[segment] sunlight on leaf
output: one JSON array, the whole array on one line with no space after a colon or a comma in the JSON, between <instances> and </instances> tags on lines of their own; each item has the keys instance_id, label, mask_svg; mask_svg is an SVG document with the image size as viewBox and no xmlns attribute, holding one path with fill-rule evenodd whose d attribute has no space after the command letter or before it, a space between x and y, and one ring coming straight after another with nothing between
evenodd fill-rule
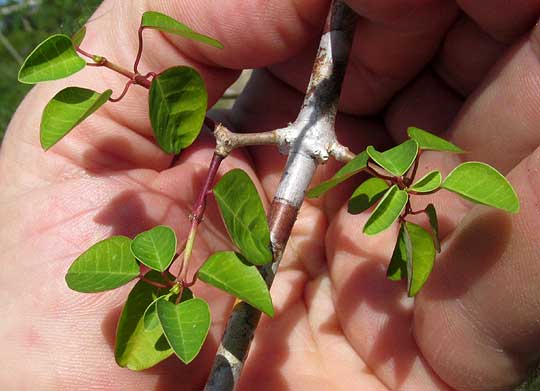
<instances>
[{"instance_id":1,"label":"sunlight on leaf","mask_svg":"<svg viewBox=\"0 0 540 391\"><path fill-rule=\"evenodd\" d=\"M66 135L73 129L107 102L113 91L107 90L101 94L88 89L76 87L68 87L57 93L46 106L42 115L40 129L40 138L41 146L46 150L50 148Z\"/></svg>"},{"instance_id":2,"label":"sunlight on leaf","mask_svg":"<svg viewBox=\"0 0 540 391\"><path fill-rule=\"evenodd\" d=\"M250 178L245 172L239 169L234 169L224 175L214 188L214 194L227 229L232 240L246 259L252 264L261 265L272 261L272 254L270 244L270 233L265 211L257 190Z\"/></svg>"},{"instance_id":3,"label":"sunlight on leaf","mask_svg":"<svg viewBox=\"0 0 540 391\"><path fill-rule=\"evenodd\" d=\"M439 188L442 182L442 176L440 171L436 170L428 173L411 186L408 190L413 191L420 193L425 193L433 191Z\"/></svg>"},{"instance_id":4,"label":"sunlight on leaf","mask_svg":"<svg viewBox=\"0 0 540 391\"><path fill-rule=\"evenodd\" d=\"M363 232L368 235L373 235L383 231L391 226L397 219L406 206L408 199L408 195L405 191L401 190L394 184L384 195L370 216L364 227Z\"/></svg>"},{"instance_id":5,"label":"sunlight on leaf","mask_svg":"<svg viewBox=\"0 0 540 391\"><path fill-rule=\"evenodd\" d=\"M157 226L149 230L138 234L133 240L131 244L131 251L136 258L145 265L152 269L160 271L165 271L170 265L176 253L176 247L177 241L175 232L170 227L164 226Z\"/></svg>"},{"instance_id":6,"label":"sunlight on leaf","mask_svg":"<svg viewBox=\"0 0 540 391\"><path fill-rule=\"evenodd\" d=\"M410 239L412 247L412 278L409 279L408 288L408 295L411 297L415 296L420 290L428 279L433 267L436 254L432 236L427 231L417 224L407 222L406 226Z\"/></svg>"},{"instance_id":7,"label":"sunlight on leaf","mask_svg":"<svg viewBox=\"0 0 540 391\"><path fill-rule=\"evenodd\" d=\"M425 150L443 151L457 153L463 153L464 151L457 146L433 134L418 128L410 127L407 131L410 138L414 140L418 143L420 149Z\"/></svg>"},{"instance_id":8,"label":"sunlight on leaf","mask_svg":"<svg viewBox=\"0 0 540 391\"><path fill-rule=\"evenodd\" d=\"M274 311L270 294L267 286L260 273L255 266L247 264L242 257L234 252L218 252L211 255L199 270L199 279L207 283L225 291L233 295L270 316L273 317Z\"/></svg>"},{"instance_id":9,"label":"sunlight on leaf","mask_svg":"<svg viewBox=\"0 0 540 391\"><path fill-rule=\"evenodd\" d=\"M174 303L176 300L178 295L173 293L174 292L170 292L165 295L160 296L155 299L146 309L143 315L143 322L145 331L149 331L153 329L159 325L159 320L157 316L156 305L157 301L162 300L167 300ZM192 299L193 298L193 294L190 289L184 287L182 295L181 302Z\"/></svg>"},{"instance_id":10,"label":"sunlight on leaf","mask_svg":"<svg viewBox=\"0 0 540 391\"><path fill-rule=\"evenodd\" d=\"M384 152L379 152L372 146L368 146L366 150L370 157L381 167L390 173L396 176L402 176L407 172L414 162L418 152L418 144L413 140L408 140L403 143Z\"/></svg>"},{"instance_id":11,"label":"sunlight on leaf","mask_svg":"<svg viewBox=\"0 0 540 391\"><path fill-rule=\"evenodd\" d=\"M408 233L405 224L401 224L399 233L389 266L387 270L387 278L394 281L402 280L400 279L407 277L407 273L408 265L412 265L412 246L409 234Z\"/></svg>"},{"instance_id":12,"label":"sunlight on leaf","mask_svg":"<svg viewBox=\"0 0 540 391\"><path fill-rule=\"evenodd\" d=\"M67 36L63 34L57 34L51 36L46 39L35 48L25 60L19 71L18 80L23 83L30 84L47 81L61 79L76 73L85 67L86 61L77 55L71 39Z\"/></svg>"},{"instance_id":13,"label":"sunlight on leaf","mask_svg":"<svg viewBox=\"0 0 540 391\"><path fill-rule=\"evenodd\" d=\"M352 214L359 214L366 210L376 203L384 194L389 187L389 185L383 180L379 178L369 178L362 183L353 193L348 202L348 212Z\"/></svg>"},{"instance_id":14,"label":"sunlight on leaf","mask_svg":"<svg viewBox=\"0 0 540 391\"><path fill-rule=\"evenodd\" d=\"M520 207L518 198L513 188L506 178L494 168L484 163L478 162L466 162L455 168L447 177L443 182L442 187L459 195L470 201L501 209L513 213L517 213Z\"/></svg>"}]
</instances>

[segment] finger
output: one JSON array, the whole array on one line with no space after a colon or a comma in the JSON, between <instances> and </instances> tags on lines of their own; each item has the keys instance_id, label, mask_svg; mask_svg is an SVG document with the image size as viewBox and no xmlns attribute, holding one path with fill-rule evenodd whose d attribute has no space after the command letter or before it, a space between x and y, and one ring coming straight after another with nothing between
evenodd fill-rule
<instances>
[{"instance_id":1,"label":"finger","mask_svg":"<svg viewBox=\"0 0 540 391\"><path fill-rule=\"evenodd\" d=\"M456 389L494 389L507 390L524 379L528 368L537 358L537 347L540 340L539 314L540 308L537 276L540 272L538 264L534 260L538 259L538 196L540 189L538 166L540 159L540 151L539 149L517 166L509 175L518 193L521 203L520 213L514 216L483 207L475 208L444 247L443 252L431 277L416 301L414 323L414 330L417 341L423 353L439 375Z\"/></svg>"}]
</instances>

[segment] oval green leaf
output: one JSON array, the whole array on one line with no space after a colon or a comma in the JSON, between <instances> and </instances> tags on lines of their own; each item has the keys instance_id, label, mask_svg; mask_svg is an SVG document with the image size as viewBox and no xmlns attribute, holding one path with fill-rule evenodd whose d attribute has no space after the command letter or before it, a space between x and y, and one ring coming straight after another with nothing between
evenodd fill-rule
<instances>
[{"instance_id":1,"label":"oval green leaf","mask_svg":"<svg viewBox=\"0 0 540 391\"><path fill-rule=\"evenodd\" d=\"M85 60L78 56L76 52L71 39L67 36L63 34L57 34L47 38L35 48L25 60L19 71L18 80L23 83L29 84L65 78L79 71L84 68L86 64Z\"/></svg>"},{"instance_id":2,"label":"oval green leaf","mask_svg":"<svg viewBox=\"0 0 540 391\"><path fill-rule=\"evenodd\" d=\"M187 26L164 14L152 11L148 11L143 14L141 23L141 27L154 29L178 35L188 39L195 40L209 45L221 49L224 47L220 42L215 39L208 36L197 33Z\"/></svg>"},{"instance_id":3,"label":"oval green leaf","mask_svg":"<svg viewBox=\"0 0 540 391\"><path fill-rule=\"evenodd\" d=\"M363 151L339 170L335 173L333 177L319 184L308 191L306 195L309 198L317 198L328 191L366 168L369 157L365 151Z\"/></svg>"},{"instance_id":4,"label":"oval green leaf","mask_svg":"<svg viewBox=\"0 0 540 391\"><path fill-rule=\"evenodd\" d=\"M153 79L149 94L149 113L152 127L158 144L165 152L176 154L191 145L200 133L207 109L208 98L204 82L196 70L185 66L178 66L166 70Z\"/></svg>"},{"instance_id":5,"label":"oval green leaf","mask_svg":"<svg viewBox=\"0 0 540 391\"><path fill-rule=\"evenodd\" d=\"M412 247L412 278L408 278L408 295L411 297L415 296L423 286L427 280L433 268L436 252L434 245L433 239L429 232L417 224L407 222L406 227Z\"/></svg>"},{"instance_id":6,"label":"oval green leaf","mask_svg":"<svg viewBox=\"0 0 540 391\"><path fill-rule=\"evenodd\" d=\"M172 348L178 357L186 364L190 363L197 355L201 349L209 330L211 323L211 317L208 304L203 300L199 298L195 298L176 305L163 299L157 302L157 313L166 338Z\"/></svg>"},{"instance_id":7,"label":"oval green leaf","mask_svg":"<svg viewBox=\"0 0 540 391\"><path fill-rule=\"evenodd\" d=\"M441 138L421 129L413 127L409 127L407 131L410 138L414 140L418 143L420 149L425 150L443 151L457 153L463 153L464 151L457 146Z\"/></svg>"},{"instance_id":8,"label":"oval green leaf","mask_svg":"<svg viewBox=\"0 0 540 391\"><path fill-rule=\"evenodd\" d=\"M240 169L234 169L224 175L214 188L214 194L227 229L232 240L250 264L261 265L271 262L273 257L271 252L269 227L263 205L256 188L248 175Z\"/></svg>"},{"instance_id":9,"label":"oval green leaf","mask_svg":"<svg viewBox=\"0 0 540 391\"><path fill-rule=\"evenodd\" d=\"M439 188L442 182L442 176L440 171L436 170L428 173L411 186L408 190L413 191L420 193L425 193L433 191Z\"/></svg>"},{"instance_id":10,"label":"oval green leaf","mask_svg":"<svg viewBox=\"0 0 540 391\"><path fill-rule=\"evenodd\" d=\"M171 264L176 253L177 238L174 231L170 228L166 226L157 226L149 230L141 233L134 238L131 244L131 250L134 256L142 263L152 269L160 271L165 271Z\"/></svg>"},{"instance_id":11,"label":"oval green leaf","mask_svg":"<svg viewBox=\"0 0 540 391\"><path fill-rule=\"evenodd\" d=\"M433 204L428 204L425 210L425 212L428 217L430 226L432 230L432 234L435 247L437 252L439 253L441 252L441 248L439 236L439 228L438 219L437 215L436 210Z\"/></svg>"},{"instance_id":12,"label":"oval green leaf","mask_svg":"<svg viewBox=\"0 0 540 391\"><path fill-rule=\"evenodd\" d=\"M42 115L40 129L40 140L42 147L46 150L50 148L88 117L106 103L111 95L112 91L108 90L100 94L88 89L76 87L69 87L62 90L58 93L49 101L44 110Z\"/></svg>"},{"instance_id":13,"label":"oval green leaf","mask_svg":"<svg viewBox=\"0 0 540 391\"><path fill-rule=\"evenodd\" d=\"M390 227L397 219L404 209L408 200L408 195L405 191L401 190L394 184L390 189L387 190L383 197L374 210L365 225L364 224L363 232L368 235L373 235L381 232Z\"/></svg>"},{"instance_id":14,"label":"oval green leaf","mask_svg":"<svg viewBox=\"0 0 540 391\"><path fill-rule=\"evenodd\" d=\"M157 288L141 280L134 287L130 293L122 311L118 324L116 337L115 358L119 366L124 367L137 371L143 370L151 367L171 356L173 352L164 335L161 326L150 328L145 331L144 324L144 315L148 307L158 298L168 294L168 290ZM161 283L165 282L160 272L150 271L144 276L155 282Z\"/></svg>"},{"instance_id":15,"label":"oval green leaf","mask_svg":"<svg viewBox=\"0 0 540 391\"><path fill-rule=\"evenodd\" d=\"M252 306L272 317L274 314L274 310L269 290L265 282L260 273L255 266L247 264L243 258L238 254L234 252L218 252L211 255L199 270L198 275L199 279L213 286L223 290L246 302Z\"/></svg>"},{"instance_id":16,"label":"oval green leaf","mask_svg":"<svg viewBox=\"0 0 540 391\"><path fill-rule=\"evenodd\" d=\"M405 225L406 224L401 224L399 233L389 266L387 270L387 278L394 281L397 281L408 276L407 270L411 269L412 261L412 246L410 237Z\"/></svg>"},{"instance_id":17,"label":"oval green leaf","mask_svg":"<svg viewBox=\"0 0 540 391\"><path fill-rule=\"evenodd\" d=\"M518 212L520 207L519 200L513 188L504 176L495 169L487 164L479 162L467 162L458 166L450 173L442 184L442 188L453 192L473 202L493 207L514 213Z\"/></svg>"},{"instance_id":18,"label":"oval green leaf","mask_svg":"<svg viewBox=\"0 0 540 391\"><path fill-rule=\"evenodd\" d=\"M178 295L173 293L174 292L169 292L168 294L158 297L147 307L143 315L143 323L145 331L150 331L156 327L160 324L157 315L157 310L156 305L157 301L162 300L167 300L171 302L175 302ZM180 303L193 298L193 294L190 289L184 287Z\"/></svg>"},{"instance_id":19,"label":"oval green leaf","mask_svg":"<svg viewBox=\"0 0 540 391\"><path fill-rule=\"evenodd\" d=\"M86 34L86 27L84 26L82 26L79 30L72 35L71 40L73 44L74 47L77 48L81 45L82 41L83 41Z\"/></svg>"},{"instance_id":20,"label":"oval green leaf","mask_svg":"<svg viewBox=\"0 0 540 391\"><path fill-rule=\"evenodd\" d=\"M384 152L379 152L372 146L368 146L366 150L369 156L381 167L390 173L396 176L401 176L405 174L413 164L418 153L418 145L416 141L412 140L408 140Z\"/></svg>"},{"instance_id":21,"label":"oval green leaf","mask_svg":"<svg viewBox=\"0 0 540 391\"><path fill-rule=\"evenodd\" d=\"M368 209L378 201L385 193L389 186L385 181L379 178L369 178L362 183L353 193L348 203L348 212L352 214L358 214Z\"/></svg>"},{"instance_id":22,"label":"oval green leaf","mask_svg":"<svg viewBox=\"0 0 540 391\"><path fill-rule=\"evenodd\" d=\"M131 239L123 236L115 236L99 242L92 246L77 258L70 267L65 278L67 284L72 290L89 293L94 292L99 292L113 289L125 284L138 276L140 272L140 268L130 250Z\"/></svg>"}]
</instances>

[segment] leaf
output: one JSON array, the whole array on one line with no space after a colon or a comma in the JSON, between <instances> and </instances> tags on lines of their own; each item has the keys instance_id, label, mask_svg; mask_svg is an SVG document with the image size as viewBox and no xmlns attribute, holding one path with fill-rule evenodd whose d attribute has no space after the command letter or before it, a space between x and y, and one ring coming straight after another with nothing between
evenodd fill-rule
<instances>
[{"instance_id":1,"label":"leaf","mask_svg":"<svg viewBox=\"0 0 540 391\"><path fill-rule=\"evenodd\" d=\"M199 298L195 298L176 305L164 300L158 301L156 305L158 317L168 342L178 357L186 364L190 363L197 355L202 347L208 333L211 322L211 318L208 304L203 300Z\"/></svg>"},{"instance_id":2,"label":"leaf","mask_svg":"<svg viewBox=\"0 0 540 391\"><path fill-rule=\"evenodd\" d=\"M449 142L444 139L434 135L426 131L413 127L409 127L407 131L410 138L414 140L418 143L420 149L425 150L444 151L448 152L461 153L465 152L461 148Z\"/></svg>"},{"instance_id":3,"label":"leaf","mask_svg":"<svg viewBox=\"0 0 540 391\"><path fill-rule=\"evenodd\" d=\"M157 12L147 11L142 16L141 26L147 28L155 29L166 32L175 34L189 39L198 41L220 49L224 47L220 42L210 37L195 32L187 26L166 15Z\"/></svg>"},{"instance_id":4,"label":"leaf","mask_svg":"<svg viewBox=\"0 0 540 391\"><path fill-rule=\"evenodd\" d=\"M443 183L442 187L459 195L473 202L501 209L513 213L517 213L520 207L519 200L514 190L511 185L504 176L495 169L487 164L479 162L466 162L455 168L447 177Z\"/></svg>"},{"instance_id":5,"label":"leaf","mask_svg":"<svg viewBox=\"0 0 540 391\"><path fill-rule=\"evenodd\" d=\"M157 226L149 230L138 234L133 240L131 244L131 251L136 258L145 265L152 269L160 271L165 271L171 264L176 253L177 238L174 231L170 228L166 226Z\"/></svg>"},{"instance_id":6,"label":"leaf","mask_svg":"<svg viewBox=\"0 0 540 391\"><path fill-rule=\"evenodd\" d=\"M442 176L440 171L436 170L428 173L411 186L408 190L413 191L420 193L425 193L433 191L440 187L442 180Z\"/></svg>"},{"instance_id":7,"label":"leaf","mask_svg":"<svg viewBox=\"0 0 540 391\"><path fill-rule=\"evenodd\" d=\"M207 109L207 93L204 82L196 70L185 66L177 66L166 70L153 79L149 94L149 112L151 123L157 142L165 152L177 154L182 150L191 145L200 133Z\"/></svg>"},{"instance_id":8,"label":"leaf","mask_svg":"<svg viewBox=\"0 0 540 391\"><path fill-rule=\"evenodd\" d=\"M42 147L46 150L50 148L89 116L106 103L111 95L112 91L108 90L100 94L88 89L76 87L68 87L56 94L46 106L42 115L40 130L40 140Z\"/></svg>"},{"instance_id":9,"label":"leaf","mask_svg":"<svg viewBox=\"0 0 540 391\"><path fill-rule=\"evenodd\" d=\"M333 177L319 184L311 189L307 192L306 197L311 198L317 198L331 189L335 187L349 178L354 175L358 173L367 167L367 163L369 158L366 151L364 151L359 154L352 160L335 173Z\"/></svg>"},{"instance_id":10,"label":"leaf","mask_svg":"<svg viewBox=\"0 0 540 391\"><path fill-rule=\"evenodd\" d=\"M115 358L119 366L124 367L137 371L149 368L172 355L173 351L167 341L164 335L161 327L155 327L148 330L144 329L144 315L148 307L157 298L167 294L169 290L157 288L141 280L134 287L130 293L122 311L118 324L116 337ZM164 279L159 272L151 271L145 275L146 278L159 283L165 283Z\"/></svg>"},{"instance_id":11,"label":"leaf","mask_svg":"<svg viewBox=\"0 0 540 391\"><path fill-rule=\"evenodd\" d=\"M364 226L363 232L368 235L374 235L390 227L399 216L404 209L408 200L408 195L405 191L401 190L394 184L384 195Z\"/></svg>"},{"instance_id":12,"label":"leaf","mask_svg":"<svg viewBox=\"0 0 540 391\"><path fill-rule=\"evenodd\" d=\"M376 203L385 193L389 186L385 181L379 178L369 178L360 185L353 193L348 204L348 212L352 214L358 214L366 210Z\"/></svg>"},{"instance_id":13,"label":"leaf","mask_svg":"<svg viewBox=\"0 0 540 391\"><path fill-rule=\"evenodd\" d=\"M405 142L382 153L375 150L374 146L368 146L366 150L369 156L380 166L390 173L396 176L401 176L405 174L412 165L418 153L418 144L413 140L407 140Z\"/></svg>"},{"instance_id":14,"label":"leaf","mask_svg":"<svg viewBox=\"0 0 540 391\"><path fill-rule=\"evenodd\" d=\"M86 64L85 60L78 56L76 52L71 39L67 36L63 34L57 34L49 37L39 44L30 54L25 60L19 71L18 79L21 83L32 84L45 81L61 79L69 76L79 71L84 68Z\"/></svg>"},{"instance_id":15,"label":"leaf","mask_svg":"<svg viewBox=\"0 0 540 391\"><path fill-rule=\"evenodd\" d=\"M387 273L388 278L395 281L406 277L408 294L411 297L415 296L424 285L432 270L435 258L435 249L431 235L420 226L406 221L401 227L398 239Z\"/></svg>"},{"instance_id":16,"label":"leaf","mask_svg":"<svg viewBox=\"0 0 540 391\"><path fill-rule=\"evenodd\" d=\"M82 26L77 32L72 35L71 40L75 48L79 47L84 39L84 38L86 34L86 26Z\"/></svg>"},{"instance_id":17,"label":"leaf","mask_svg":"<svg viewBox=\"0 0 540 391\"><path fill-rule=\"evenodd\" d=\"M140 272L140 268L130 250L131 239L123 236L115 236L96 243L77 258L70 267L65 278L68 286L73 290L80 292L97 292L109 290L116 288L125 284L138 276Z\"/></svg>"},{"instance_id":18,"label":"leaf","mask_svg":"<svg viewBox=\"0 0 540 391\"><path fill-rule=\"evenodd\" d=\"M270 316L273 317L274 311L270 294L267 286L260 273L255 266L248 265L240 255L234 252L218 252L211 255L199 270L198 276L200 280L225 291L233 295Z\"/></svg>"},{"instance_id":19,"label":"leaf","mask_svg":"<svg viewBox=\"0 0 540 391\"><path fill-rule=\"evenodd\" d=\"M224 175L214 188L214 194L231 239L250 264L261 265L271 262L273 258L270 245L270 234L265 212L263 205L255 186L248 175L240 169L234 169Z\"/></svg>"},{"instance_id":20,"label":"leaf","mask_svg":"<svg viewBox=\"0 0 540 391\"><path fill-rule=\"evenodd\" d=\"M435 249L432 237L429 232L428 232L420 226L413 223L407 222L406 225L406 229L408 232L412 246L412 278L409 279L408 288L408 295L411 297L415 296L423 286L427 280L432 270L435 258Z\"/></svg>"},{"instance_id":21,"label":"leaf","mask_svg":"<svg viewBox=\"0 0 540 391\"><path fill-rule=\"evenodd\" d=\"M156 303L160 300L167 300L171 302L175 302L177 298L177 294L172 293L174 292L169 292L168 294L157 297L145 310L143 316L143 323L145 331L149 331L160 325L159 320L157 316ZM193 298L193 294L190 289L184 287L182 294L181 302L188 300Z\"/></svg>"},{"instance_id":22,"label":"leaf","mask_svg":"<svg viewBox=\"0 0 540 391\"><path fill-rule=\"evenodd\" d=\"M401 224L399 233L389 266L387 270L387 278L394 281L397 281L408 276L407 270L412 264L412 246L410 237L405 225L406 224Z\"/></svg>"},{"instance_id":23,"label":"leaf","mask_svg":"<svg viewBox=\"0 0 540 391\"><path fill-rule=\"evenodd\" d=\"M425 209L425 213L427 214L432 232L433 239L436 250L440 254L441 250L439 235L439 231L438 220L436 210L433 204L428 204L426 208Z\"/></svg>"}]
</instances>

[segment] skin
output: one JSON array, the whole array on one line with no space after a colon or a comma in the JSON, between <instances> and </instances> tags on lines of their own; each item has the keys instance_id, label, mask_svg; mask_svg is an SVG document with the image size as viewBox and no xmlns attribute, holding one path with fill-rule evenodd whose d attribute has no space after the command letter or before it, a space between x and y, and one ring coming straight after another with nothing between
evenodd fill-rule
<instances>
[{"instance_id":1,"label":"skin","mask_svg":"<svg viewBox=\"0 0 540 391\"><path fill-rule=\"evenodd\" d=\"M463 156L423 154L419 174L438 167L446 174L461 160L484 160L506 173L520 196L521 212L515 216L469 204L446 192L414 201L417 210L433 199L439 211L444 246L427 285L414 301L406 297L404 285L385 280L385 271L397 232L395 228L372 238L360 234L368 215L348 216L345 202L355 183L344 184L325 198L304 203L273 291L276 318L262 320L239 388L243 390L327 389L346 390L509 390L525 377L527 368L536 362L540 334L539 235L539 171L540 71L540 31L533 27L540 14L540 1L526 0L389 0L350 0L350 5L361 15L337 123L339 139L359 153L368 143L383 147L403 140L407 126L415 125L441 134L469 151ZM83 295L68 290L63 277L71 262L90 245L113 234L133 235L158 224L171 225L181 239L187 235L189 210L204 177L212 150L212 140L205 135L170 168L172 157L161 152L152 141L144 89L135 86L121 103L107 105L45 154L39 146L39 114L53 94L68 84L103 90L111 86L118 93L125 82L119 75L90 67L71 79L38 86L27 96L11 122L0 154L0 245L1 253L0 292L1 384L3 389L159 389L200 389L204 383L232 301L200 283L195 292L210 301L213 313L212 333L199 358L186 368L173 358L148 371L136 373L115 366L113 352L115 326L129 286L105 294ZM239 131L270 130L295 119L309 75L328 0L130 1L105 1L88 24L84 48L129 67L136 51L136 30L142 10L162 11L223 42L227 49L221 51L152 31L145 32L146 47L140 68L142 73L184 63L198 68L207 83L211 102L215 102L243 68L260 68L232 111L212 114ZM247 171L270 201L285 161L269 146L238 152L225 161L221 173L235 166ZM196 244L195 261L199 263L213 250L231 248L212 202ZM316 182L327 178L340 166L332 161L319 169Z\"/></svg>"}]
</instances>

